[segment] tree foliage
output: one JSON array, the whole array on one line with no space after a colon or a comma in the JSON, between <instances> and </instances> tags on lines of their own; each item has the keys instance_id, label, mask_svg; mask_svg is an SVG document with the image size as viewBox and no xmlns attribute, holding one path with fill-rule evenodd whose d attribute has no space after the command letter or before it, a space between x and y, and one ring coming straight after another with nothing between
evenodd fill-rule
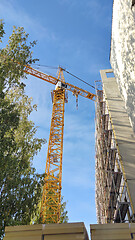
<instances>
[{"instance_id":1,"label":"tree foliage","mask_svg":"<svg viewBox=\"0 0 135 240\"><path fill-rule=\"evenodd\" d=\"M24 65L33 62L31 49L35 44L35 42L28 44L27 43L28 34L26 34L23 28L15 28L14 26L13 32L6 47L0 50L0 158L1 162L0 169L0 235L2 240L4 232L4 227L9 225L26 224L30 223L32 217L41 198L42 187L43 183L43 176L35 173L35 170L32 166L32 160L35 155L40 150L43 143L45 143L45 139L39 139L34 136L37 130L33 122L28 119L29 116L36 106L32 104L32 100L25 95L24 88L24 84L19 80L25 77L25 73L23 71ZM2 40L4 33L3 23L1 20L0 27L0 39Z\"/></svg>"},{"instance_id":2,"label":"tree foliage","mask_svg":"<svg viewBox=\"0 0 135 240\"><path fill-rule=\"evenodd\" d=\"M32 99L26 96L24 89L26 87L20 79L27 78L23 70L26 64L30 64L36 61L32 56L32 49L36 43L35 41L28 43L28 36L22 27L20 28L13 27L13 32L9 39L8 43L5 48L0 48L0 162L1 160L0 169L0 239L3 239L4 230L5 226L13 225L30 224L32 218L33 220L37 214L36 220L39 218L38 209L41 199L44 175L36 174L35 170L32 166L32 162L33 158L38 152L46 141L43 139L39 139L35 137L37 129L32 121L29 120L29 115L36 109L36 105L32 105ZM0 41L1 43L5 33L4 30L4 25L2 21L0 21ZM63 206L63 219L67 219L66 214L64 217L65 210L65 206Z\"/></svg>"},{"instance_id":3,"label":"tree foliage","mask_svg":"<svg viewBox=\"0 0 135 240\"><path fill-rule=\"evenodd\" d=\"M68 202L64 202L63 199L64 199L62 195L61 202L61 206L60 219L60 223L67 223L69 219L68 220L68 216L67 213L68 213L66 209L66 203ZM41 212L41 200L38 204L37 210L36 211L31 219L31 223L34 223L39 224L43 223L42 218L40 214ZM44 224L54 223L51 218L49 219L48 220L44 222ZM54 214L54 212L51 213ZM50 211L52 210L51 208Z\"/></svg>"}]
</instances>

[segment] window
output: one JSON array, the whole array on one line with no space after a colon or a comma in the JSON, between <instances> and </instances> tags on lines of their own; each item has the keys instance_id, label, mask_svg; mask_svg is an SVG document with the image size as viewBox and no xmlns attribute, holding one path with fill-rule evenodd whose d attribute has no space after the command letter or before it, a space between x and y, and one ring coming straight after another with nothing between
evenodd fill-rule
<instances>
[{"instance_id":1,"label":"window","mask_svg":"<svg viewBox=\"0 0 135 240\"><path fill-rule=\"evenodd\" d=\"M135 0L132 0L132 8L135 4Z\"/></svg>"}]
</instances>

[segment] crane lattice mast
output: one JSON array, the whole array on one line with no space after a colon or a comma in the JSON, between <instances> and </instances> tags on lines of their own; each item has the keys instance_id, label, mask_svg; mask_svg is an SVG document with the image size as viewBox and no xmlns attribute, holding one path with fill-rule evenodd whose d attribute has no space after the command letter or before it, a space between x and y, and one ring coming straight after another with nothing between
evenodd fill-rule
<instances>
[{"instance_id":1,"label":"crane lattice mast","mask_svg":"<svg viewBox=\"0 0 135 240\"><path fill-rule=\"evenodd\" d=\"M50 133L49 141L48 146L48 150L46 163L45 176L45 183L44 183L42 199L41 210L42 222L48 223L52 222L57 224L60 220L61 197L61 190L62 170L62 166L63 144L63 140L64 120L64 116L65 94L65 88L61 87L60 87L57 83L56 88L53 92L53 106L51 122ZM64 81L63 70L59 69L58 79Z\"/></svg>"}]
</instances>

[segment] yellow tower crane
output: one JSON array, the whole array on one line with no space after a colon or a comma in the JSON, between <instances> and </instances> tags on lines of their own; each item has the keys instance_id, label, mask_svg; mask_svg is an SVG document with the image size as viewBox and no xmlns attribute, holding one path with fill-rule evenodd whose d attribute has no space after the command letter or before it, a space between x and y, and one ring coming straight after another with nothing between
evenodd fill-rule
<instances>
[{"instance_id":1,"label":"yellow tower crane","mask_svg":"<svg viewBox=\"0 0 135 240\"><path fill-rule=\"evenodd\" d=\"M62 183L61 185L62 177L62 167L63 145L63 141L64 119L64 106L67 101L65 91L67 90L71 91L78 99L78 94L86 98L93 100L95 95L87 91L73 85L65 82L63 70L60 66L58 69L58 77L56 78L50 75L41 72L35 69L30 66L25 66L24 72L28 74L32 75L55 85L55 89L53 92L53 105L51 123L49 140L48 147L47 158L46 162L45 177L43 189L42 201L41 208L41 217L43 223L59 223L60 219L61 203L61 193Z\"/></svg>"}]
</instances>

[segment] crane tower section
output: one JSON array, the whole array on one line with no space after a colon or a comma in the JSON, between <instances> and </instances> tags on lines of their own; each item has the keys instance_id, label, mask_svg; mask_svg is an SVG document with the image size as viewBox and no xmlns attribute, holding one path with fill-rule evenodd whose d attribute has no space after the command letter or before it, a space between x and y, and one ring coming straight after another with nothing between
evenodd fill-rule
<instances>
[{"instance_id":1,"label":"crane tower section","mask_svg":"<svg viewBox=\"0 0 135 240\"><path fill-rule=\"evenodd\" d=\"M53 106L51 122L49 141L48 146L48 150L46 163L45 176L45 182L43 187L43 191L41 209L41 214L42 222L45 223L58 223L60 220L61 197L61 193L62 169L62 164L63 146L63 142L64 120L64 116L65 94L65 89L66 85L62 84L62 86L60 81L56 85L55 89L53 92ZM63 72L60 68L58 74L58 79L61 81L65 82Z\"/></svg>"}]
</instances>

